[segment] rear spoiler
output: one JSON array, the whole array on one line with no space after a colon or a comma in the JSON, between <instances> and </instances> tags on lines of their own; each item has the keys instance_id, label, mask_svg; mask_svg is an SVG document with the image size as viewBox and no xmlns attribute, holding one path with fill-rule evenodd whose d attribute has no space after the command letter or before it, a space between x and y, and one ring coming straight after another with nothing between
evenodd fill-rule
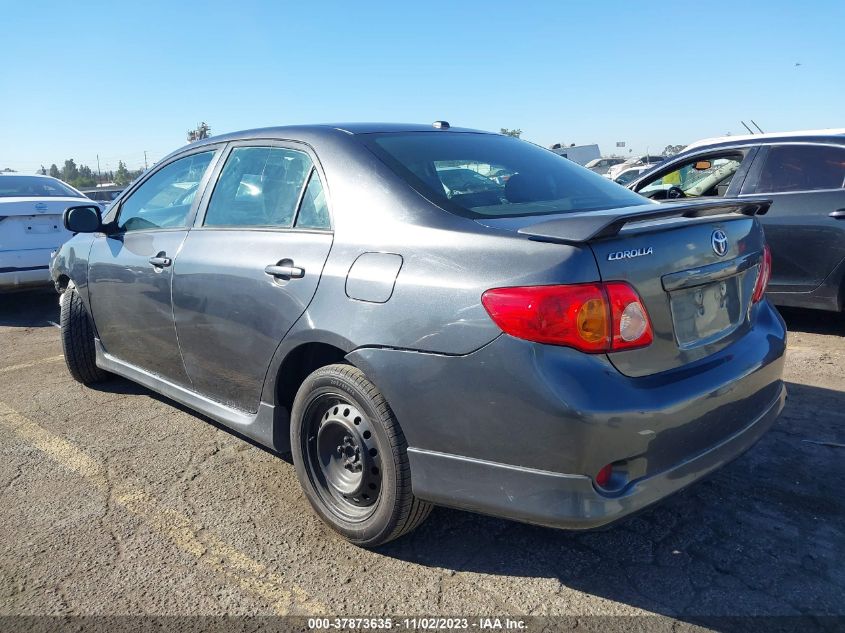
<instances>
[{"instance_id":1,"label":"rear spoiler","mask_svg":"<svg viewBox=\"0 0 845 633\"><path fill-rule=\"evenodd\" d=\"M626 224L673 217L696 218L736 213L748 216L764 215L773 201L765 199L719 199L714 201L675 201L658 204L571 214L521 228L517 232L535 240L558 243L577 244L617 235Z\"/></svg>"}]
</instances>

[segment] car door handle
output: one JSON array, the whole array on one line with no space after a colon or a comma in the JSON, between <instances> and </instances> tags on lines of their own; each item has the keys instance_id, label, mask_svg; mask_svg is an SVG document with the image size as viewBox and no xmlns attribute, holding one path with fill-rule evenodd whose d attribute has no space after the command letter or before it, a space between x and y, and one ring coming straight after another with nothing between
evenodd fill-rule
<instances>
[{"instance_id":1,"label":"car door handle","mask_svg":"<svg viewBox=\"0 0 845 633\"><path fill-rule=\"evenodd\" d=\"M166 257L164 253L160 253L156 256L149 258L149 263L155 267L159 268L168 267L172 264L172 258Z\"/></svg>"},{"instance_id":2,"label":"car door handle","mask_svg":"<svg viewBox=\"0 0 845 633\"><path fill-rule=\"evenodd\" d=\"M278 264L266 266L264 270L265 273L274 277L284 279L299 278L303 278L305 273L304 269L293 265L292 262L290 264L281 262Z\"/></svg>"},{"instance_id":3,"label":"car door handle","mask_svg":"<svg viewBox=\"0 0 845 633\"><path fill-rule=\"evenodd\" d=\"M834 211L829 214L829 216L835 219L845 219L845 208L841 209L839 209Z\"/></svg>"}]
</instances>

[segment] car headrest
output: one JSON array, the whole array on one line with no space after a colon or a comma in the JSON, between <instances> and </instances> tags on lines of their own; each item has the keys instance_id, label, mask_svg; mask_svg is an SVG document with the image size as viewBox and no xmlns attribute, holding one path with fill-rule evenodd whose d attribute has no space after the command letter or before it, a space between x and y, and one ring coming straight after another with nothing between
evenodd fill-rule
<instances>
[{"instance_id":1,"label":"car headrest","mask_svg":"<svg viewBox=\"0 0 845 633\"><path fill-rule=\"evenodd\" d=\"M533 174L517 173L509 178L505 186L504 193L507 200L512 203L528 202L532 202L544 200L551 200L557 197L553 183L547 179Z\"/></svg>"}]
</instances>

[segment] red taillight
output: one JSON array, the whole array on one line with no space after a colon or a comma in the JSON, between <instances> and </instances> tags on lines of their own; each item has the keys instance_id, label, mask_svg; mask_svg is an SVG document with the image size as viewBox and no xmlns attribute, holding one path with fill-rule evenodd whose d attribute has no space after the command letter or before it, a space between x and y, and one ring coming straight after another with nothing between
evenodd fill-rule
<instances>
[{"instance_id":1,"label":"red taillight","mask_svg":"<svg viewBox=\"0 0 845 633\"><path fill-rule=\"evenodd\" d=\"M752 303L755 303L763 299L767 287L771 276L771 254L769 246L767 244L764 248L762 257L759 265L757 278L752 298Z\"/></svg>"},{"instance_id":2,"label":"red taillight","mask_svg":"<svg viewBox=\"0 0 845 633\"><path fill-rule=\"evenodd\" d=\"M515 337L542 343L569 346L585 352L597 353L645 346L652 342L653 334L646 310L633 288L622 282L500 288L485 291L481 302L496 324L505 332Z\"/></svg>"},{"instance_id":3,"label":"red taillight","mask_svg":"<svg viewBox=\"0 0 845 633\"><path fill-rule=\"evenodd\" d=\"M538 286L499 288L486 291L482 296L482 303L496 324L505 332L515 337L542 343L570 346L589 352L601 352L606 350L610 331L608 324L609 317L604 290L601 284L579 284L566 286Z\"/></svg>"}]
</instances>

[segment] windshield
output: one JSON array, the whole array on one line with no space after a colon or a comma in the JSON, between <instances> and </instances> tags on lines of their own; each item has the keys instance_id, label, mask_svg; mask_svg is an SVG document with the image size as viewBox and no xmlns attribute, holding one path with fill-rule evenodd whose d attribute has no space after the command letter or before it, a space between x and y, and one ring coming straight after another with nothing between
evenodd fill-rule
<instances>
[{"instance_id":1,"label":"windshield","mask_svg":"<svg viewBox=\"0 0 845 633\"><path fill-rule=\"evenodd\" d=\"M50 178L35 176L5 176L0 176L0 197L81 197L78 193L60 181Z\"/></svg>"},{"instance_id":2,"label":"windshield","mask_svg":"<svg viewBox=\"0 0 845 633\"><path fill-rule=\"evenodd\" d=\"M401 177L424 196L448 211L471 218L521 216L595 210L643 204L642 198L607 179L543 148L511 137L487 134L448 132L418 132L360 135L363 142Z\"/></svg>"}]
</instances>

